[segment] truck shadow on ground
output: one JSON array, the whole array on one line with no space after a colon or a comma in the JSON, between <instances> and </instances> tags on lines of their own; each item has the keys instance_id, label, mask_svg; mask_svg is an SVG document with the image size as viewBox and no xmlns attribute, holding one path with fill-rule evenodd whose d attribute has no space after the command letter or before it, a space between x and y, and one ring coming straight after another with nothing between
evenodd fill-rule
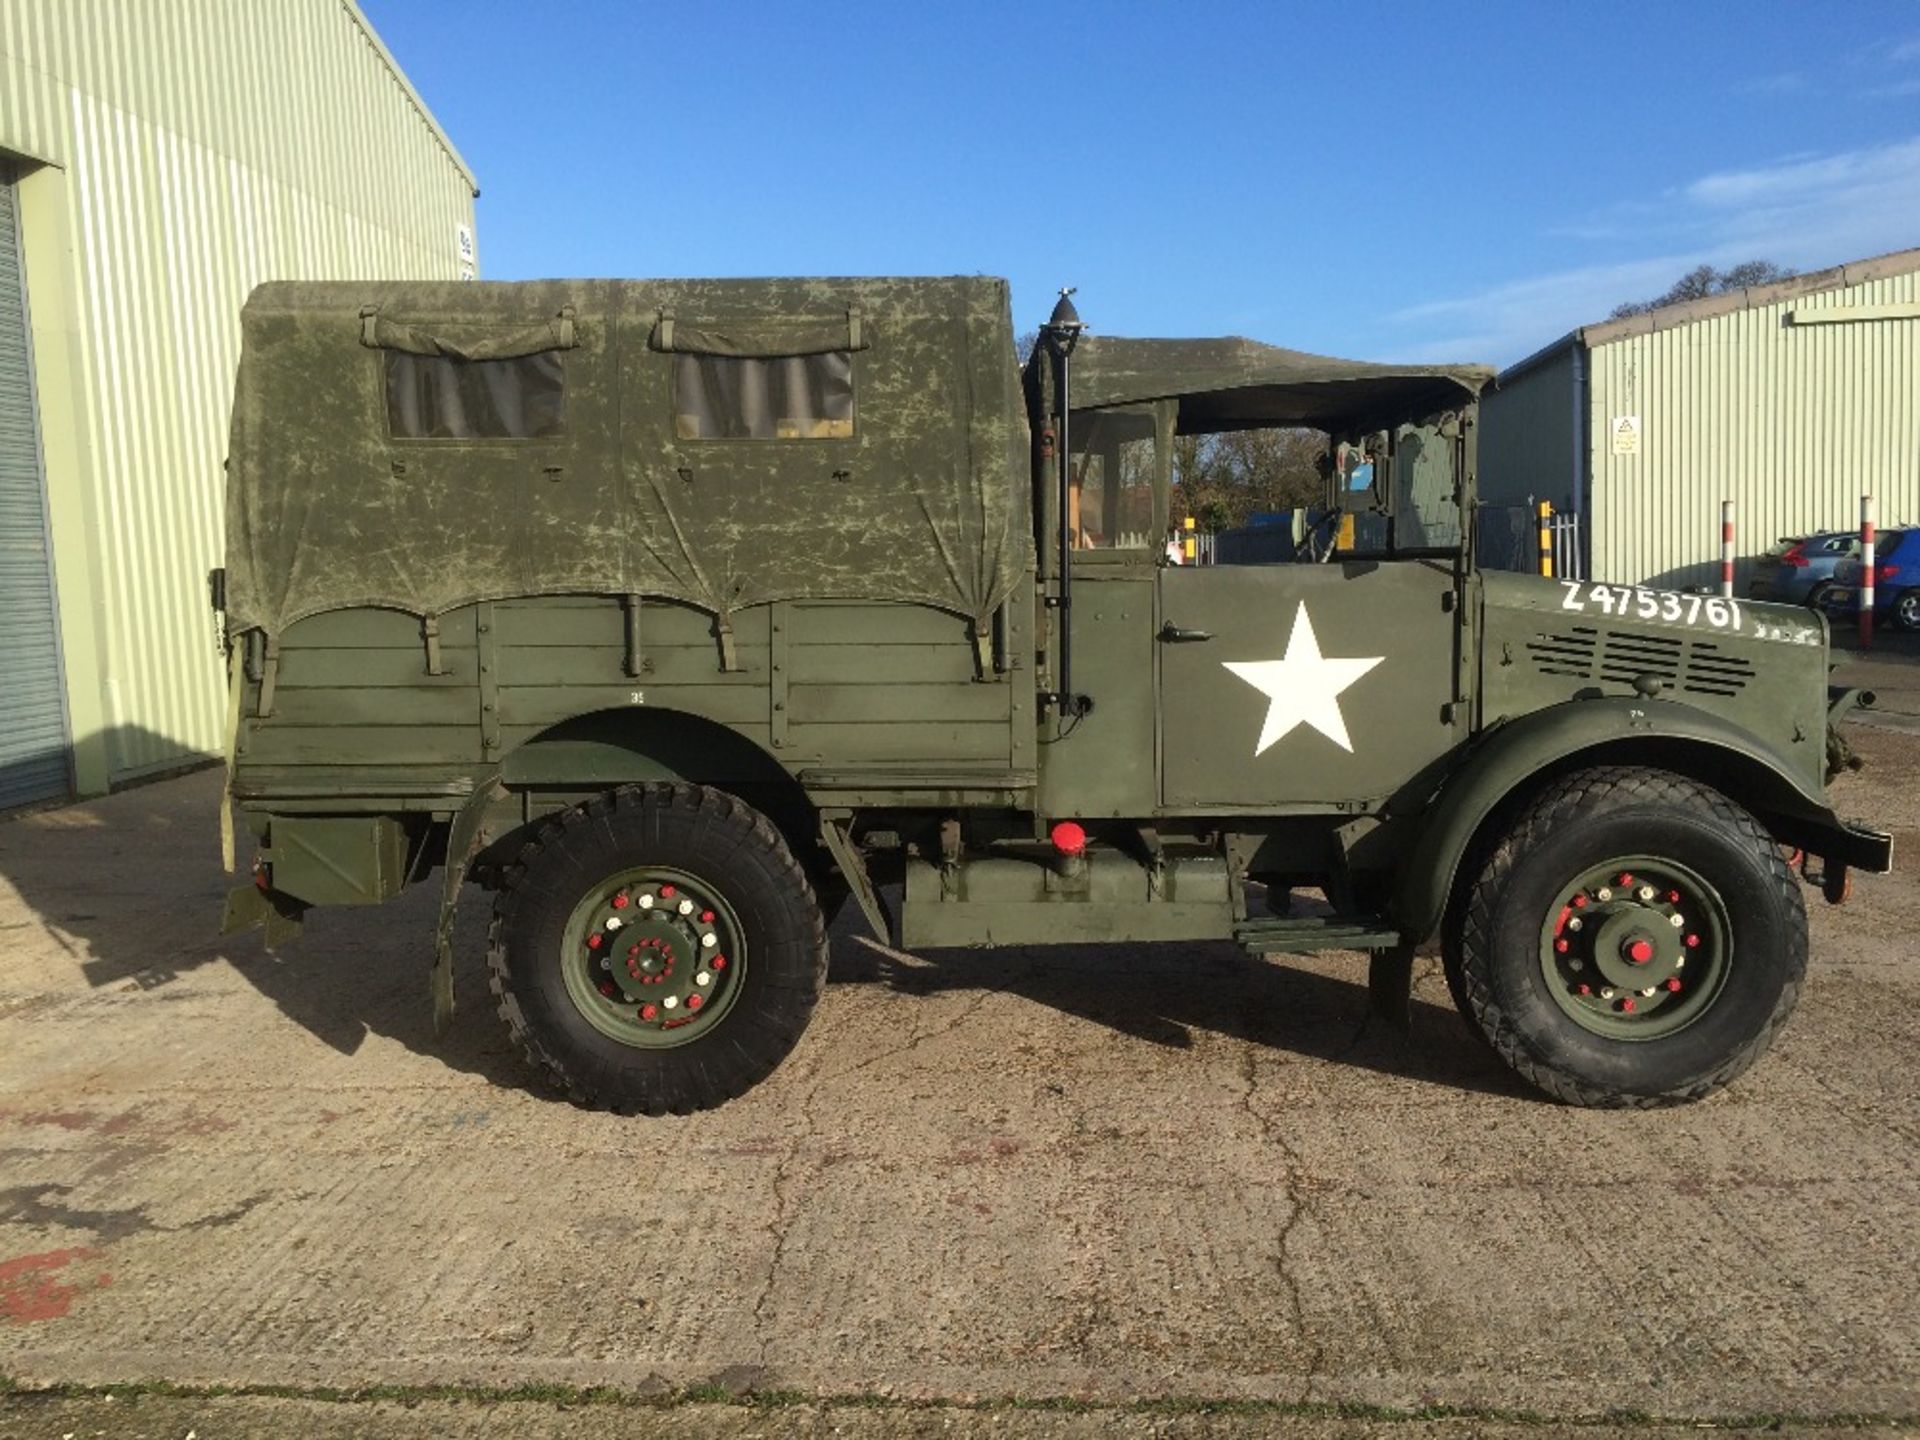
<instances>
[{"instance_id":1,"label":"truck shadow on ground","mask_svg":"<svg viewBox=\"0 0 1920 1440\"><path fill-rule=\"evenodd\" d=\"M235 880L220 868L215 828L221 773L210 770L133 788L86 804L0 819L0 876L24 901L0 917L27 956L7 988L62 987L69 960L89 990L112 986L161 992L221 959L291 1022L340 1054L351 1055L376 1036L494 1085L531 1092L539 1088L493 1012L484 966L489 895L468 886L455 935L458 1012L447 1035L434 1036L428 988L438 877L379 908L314 911L303 936L270 953L259 934L217 935L222 896ZM1187 1048L1205 1031L1277 1050L1457 1089L1527 1094L1469 1034L1449 1008L1416 999L1409 1034L1368 1020L1364 961L1354 957L1297 966L1249 958L1227 943L950 950L908 954L872 945L851 909L834 926L831 986L883 986L904 1000L959 990L1008 993L1157 1046ZM1439 962L1422 960L1420 992L1433 993ZM1329 966L1351 963L1354 978L1328 973Z\"/></svg>"},{"instance_id":2,"label":"truck shadow on ground","mask_svg":"<svg viewBox=\"0 0 1920 1440\"><path fill-rule=\"evenodd\" d=\"M1197 1034L1207 1033L1289 1054L1462 1091L1532 1097L1533 1093L1472 1036L1451 1007L1415 998L1406 1030L1371 1015L1362 957L1253 958L1228 942L929 950L908 954L877 945L842 922L836 930L829 986L882 985L907 997L958 991L1010 994L1157 1047L1194 1049ZM1420 992L1443 986L1438 959L1416 961L1416 987ZM1353 979L1326 971L1351 968Z\"/></svg>"}]
</instances>

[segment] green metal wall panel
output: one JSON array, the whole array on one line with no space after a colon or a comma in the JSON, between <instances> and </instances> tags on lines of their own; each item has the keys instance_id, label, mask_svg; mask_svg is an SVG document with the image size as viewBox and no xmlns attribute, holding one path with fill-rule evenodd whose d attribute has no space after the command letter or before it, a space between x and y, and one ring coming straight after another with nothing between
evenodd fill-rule
<instances>
[{"instance_id":1,"label":"green metal wall panel","mask_svg":"<svg viewBox=\"0 0 1920 1440\"><path fill-rule=\"evenodd\" d=\"M455 232L473 230L473 178L351 0L87 0L0 0L0 148L63 167L61 230L72 242L63 316L35 302L36 319L71 332L75 473L48 472L57 537L65 514L83 514L95 594L60 594L63 620L79 605L97 634L98 673L68 672L73 695L92 686L87 712L102 716L114 779L166 768L222 749L222 678L203 580L224 552L220 504L241 303L255 284L271 278L457 279L463 272Z\"/></svg>"},{"instance_id":2,"label":"green metal wall panel","mask_svg":"<svg viewBox=\"0 0 1920 1440\"><path fill-rule=\"evenodd\" d=\"M1920 317L1909 315L1818 325L1792 324L1792 312L1911 305L1920 300L1920 272L1910 271L1800 294L1597 344L1591 350L1592 544L1593 579L1674 586L1718 583L1720 501L1736 501L1737 587L1744 594L1748 562L1781 536L1856 526L1861 494L1876 495L1881 525L1920 521ZM1640 420L1637 454L1616 454L1609 436L1623 415Z\"/></svg>"},{"instance_id":3,"label":"green metal wall panel","mask_svg":"<svg viewBox=\"0 0 1920 1440\"><path fill-rule=\"evenodd\" d=\"M58 636L29 342L15 220L13 174L0 164L0 810L64 795L69 783L67 731L62 692Z\"/></svg>"},{"instance_id":4,"label":"green metal wall panel","mask_svg":"<svg viewBox=\"0 0 1920 1440\"><path fill-rule=\"evenodd\" d=\"M1576 396L1575 341L1565 345L1555 354L1485 393L1481 400L1478 479L1478 497L1486 505L1520 506L1545 498L1559 508L1569 508L1577 498L1576 420L1582 408Z\"/></svg>"}]
</instances>

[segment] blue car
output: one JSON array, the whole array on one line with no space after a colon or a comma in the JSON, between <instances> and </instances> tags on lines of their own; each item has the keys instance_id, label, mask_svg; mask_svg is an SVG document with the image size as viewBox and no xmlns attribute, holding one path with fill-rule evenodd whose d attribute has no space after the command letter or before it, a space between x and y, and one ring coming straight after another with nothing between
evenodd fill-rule
<instances>
[{"instance_id":1,"label":"blue car","mask_svg":"<svg viewBox=\"0 0 1920 1440\"><path fill-rule=\"evenodd\" d=\"M1858 533L1844 532L1819 532L1803 537L1783 537L1770 551L1756 559L1749 581L1748 590L1750 599L1822 607L1822 597L1834 581L1836 568L1845 560L1859 555Z\"/></svg>"},{"instance_id":2,"label":"blue car","mask_svg":"<svg viewBox=\"0 0 1920 1440\"><path fill-rule=\"evenodd\" d=\"M1874 607L1875 621L1889 621L1902 631L1920 631L1920 542L1910 538L1917 532L1905 529L1881 531L1876 540ZM1858 611L1862 563L1859 557L1844 560L1836 567L1831 584L1820 597L1820 607L1835 623L1855 616Z\"/></svg>"}]
</instances>

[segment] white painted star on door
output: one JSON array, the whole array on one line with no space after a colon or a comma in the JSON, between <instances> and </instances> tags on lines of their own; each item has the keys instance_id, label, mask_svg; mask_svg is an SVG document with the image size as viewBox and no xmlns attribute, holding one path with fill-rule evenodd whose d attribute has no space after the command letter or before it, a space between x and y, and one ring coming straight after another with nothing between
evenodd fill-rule
<instances>
[{"instance_id":1,"label":"white painted star on door","mask_svg":"<svg viewBox=\"0 0 1920 1440\"><path fill-rule=\"evenodd\" d=\"M1298 606L1284 656L1276 661L1222 662L1225 668L1269 697L1269 706L1253 753L1257 757L1303 723L1313 728L1349 752L1354 751L1337 697L1386 658L1324 658L1303 601Z\"/></svg>"}]
</instances>

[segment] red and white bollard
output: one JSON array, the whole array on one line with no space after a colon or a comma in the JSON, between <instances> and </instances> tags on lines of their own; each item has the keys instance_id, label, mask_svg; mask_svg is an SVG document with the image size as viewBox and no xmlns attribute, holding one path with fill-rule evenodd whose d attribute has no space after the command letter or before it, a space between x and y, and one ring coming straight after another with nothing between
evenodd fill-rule
<instances>
[{"instance_id":1,"label":"red and white bollard","mask_svg":"<svg viewBox=\"0 0 1920 1440\"><path fill-rule=\"evenodd\" d=\"M1723 501L1721 509L1721 597L1731 599L1734 595L1734 503L1731 499Z\"/></svg>"},{"instance_id":2,"label":"red and white bollard","mask_svg":"<svg viewBox=\"0 0 1920 1440\"><path fill-rule=\"evenodd\" d=\"M1876 558L1874 503L1872 495L1863 495L1861 499L1861 567L1859 590L1859 637L1863 647L1871 646L1875 600Z\"/></svg>"}]
</instances>

